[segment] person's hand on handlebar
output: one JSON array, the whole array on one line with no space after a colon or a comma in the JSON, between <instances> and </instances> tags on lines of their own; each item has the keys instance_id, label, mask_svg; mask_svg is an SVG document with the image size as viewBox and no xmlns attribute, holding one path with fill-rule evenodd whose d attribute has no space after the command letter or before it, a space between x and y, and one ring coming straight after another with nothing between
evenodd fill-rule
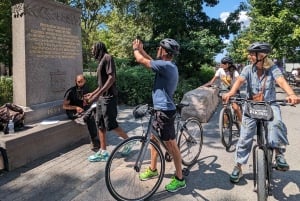
<instances>
[{"instance_id":1,"label":"person's hand on handlebar","mask_svg":"<svg viewBox=\"0 0 300 201\"><path fill-rule=\"evenodd\" d=\"M222 95L222 100L226 103L229 101L230 97L234 96L234 94L229 91L229 92Z\"/></svg>"},{"instance_id":2,"label":"person's hand on handlebar","mask_svg":"<svg viewBox=\"0 0 300 201\"><path fill-rule=\"evenodd\" d=\"M300 102L300 98L295 95L296 94L292 94L288 96L287 95L286 99L288 103L295 104L299 104Z\"/></svg>"}]
</instances>

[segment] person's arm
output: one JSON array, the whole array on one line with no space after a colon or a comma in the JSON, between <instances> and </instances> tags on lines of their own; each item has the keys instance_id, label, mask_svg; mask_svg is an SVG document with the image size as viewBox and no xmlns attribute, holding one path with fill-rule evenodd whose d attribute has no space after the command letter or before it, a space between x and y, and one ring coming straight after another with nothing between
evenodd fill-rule
<instances>
[{"instance_id":1,"label":"person's arm","mask_svg":"<svg viewBox=\"0 0 300 201\"><path fill-rule=\"evenodd\" d=\"M213 84L218 77L216 76L214 76L210 81L203 85L202 84L203 87L207 87Z\"/></svg>"},{"instance_id":2,"label":"person's arm","mask_svg":"<svg viewBox=\"0 0 300 201\"><path fill-rule=\"evenodd\" d=\"M112 74L108 74L108 78L104 85L101 88L99 87L94 91L89 101L90 102L92 102L96 100L97 99L108 90L112 86L115 81L115 77L113 73Z\"/></svg>"},{"instance_id":3,"label":"person's arm","mask_svg":"<svg viewBox=\"0 0 300 201\"><path fill-rule=\"evenodd\" d=\"M144 51L142 42L140 40L136 39L133 42L133 46L134 56L137 62L145 66L146 68L151 69L151 63L150 63L152 59L148 54Z\"/></svg>"},{"instance_id":4,"label":"person's arm","mask_svg":"<svg viewBox=\"0 0 300 201\"><path fill-rule=\"evenodd\" d=\"M298 104L299 102L299 98L298 98L293 90L286 81L283 76L281 76L276 79L276 82L279 86L280 87L285 91L287 95L286 100L290 103L294 104Z\"/></svg>"},{"instance_id":5,"label":"person's arm","mask_svg":"<svg viewBox=\"0 0 300 201\"><path fill-rule=\"evenodd\" d=\"M234 83L232 87L228 93L225 93L222 97L222 99L226 102L228 102L230 97L234 96L237 92L241 86L242 86L245 81L245 78L240 76L239 76L235 82Z\"/></svg>"},{"instance_id":6,"label":"person's arm","mask_svg":"<svg viewBox=\"0 0 300 201\"><path fill-rule=\"evenodd\" d=\"M63 104L63 109L66 110L76 110L77 113L79 113L83 112L83 108L79 107L80 106L70 105L70 101L66 99L64 99Z\"/></svg>"}]
</instances>

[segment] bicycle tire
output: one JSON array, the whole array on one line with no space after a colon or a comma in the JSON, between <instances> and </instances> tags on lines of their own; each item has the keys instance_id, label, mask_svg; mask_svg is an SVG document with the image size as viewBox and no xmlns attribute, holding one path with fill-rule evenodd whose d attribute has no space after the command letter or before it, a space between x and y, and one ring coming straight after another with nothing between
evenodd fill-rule
<instances>
[{"instance_id":1,"label":"bicycle tire","mask_svg":"<svg viewBox=\"0 0 300 201\"><path fill-rule=\"evenodd\" d=\"M150 145L146 149L146 153L139 172L135 170L134 165L145 141L145 137L141 136L135 136L125 140L116 147L112 152L107 162L105 170L105 179L106 185L111 195L117 200L123 201L138 200L144 200L152 196L156 192L160 185L163 179L165 168L165 162L162 150L159 146L155 141L151 140L150 143L158 153L157 162L157 169L159 173L157 177L150 179L146 181L141 181L139 178L139 174L144 171L149 167L151 159L150 154ZM126 145L131 142L133 146L129 154L123 155L122 151Z\"/></svg>"},{"instance_id":2,"label":"bicycle tire","mask_svg":"<svg viewBox=\"0 0 300 201\"><path fill-rule=\"evenodd\" d=\"M194 165L197 161L201 151L203 143L203 131L201 123L195 118L191 117L187 119L183 125L180 130L180 133L178 141L178 146L180 150L182 159L182 164L186 165L184 166L189 166Z\"/></svg>"},{"instance_id":3,"label":"bicycle tire","mask_svg":"<svg viewBox=\"0 0 300 201\"><path fill-rule=\"evenodd\" d=\"M268 192L267 185L267 163L264 151L263 149L257 149L256 152L256 159L257 173L256 177L257 185L257 200L260 201L266 201L267 199L267 190Z\"/></svg>"},{"instance_id":4,"label":"bicycle tire","mask_svg":"<svg viewBox=\"0 0 300 201\"><path fill-rule=\"evenodd\" d=\"M267 193L269 193L266 195L271 196L272 194L272 188L271 190L272 184L271 185L272 181L272 177L273 165L272 161L273 155L273 149L269 148L267 150L267 162L268 166L266 167L268 167L267 172L267 189L268 189Z\"/></svg>"},{"instance_id":5,"label":"bicycle tire","mask_svg":"<svg viewBox=\"0 0 300 201\"><path fill-rule=\"evenodd\" d=\"M232 143L232 126L233 124L232 119L232 115L229 109L225 108L222 108L220 112L219 119L219 129L221 140L221 142L226 149L228 149L231 147ZM224 115L225 117L226 115L228 123L224 123L225 121Z\"/></svg>"}]
</instances>

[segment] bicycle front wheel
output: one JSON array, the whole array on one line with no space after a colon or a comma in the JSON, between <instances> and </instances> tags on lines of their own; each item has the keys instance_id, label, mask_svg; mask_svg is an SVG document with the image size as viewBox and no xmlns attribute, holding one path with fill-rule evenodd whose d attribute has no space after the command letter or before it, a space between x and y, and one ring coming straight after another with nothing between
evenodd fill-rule
<instances>
[{"instance_id":1,"label":"bicycle front wheel","mask_svg":"<svg viewBox=\"0 0 300 201\"><path fill-rule=\"evenodd\" d=\"M256 177L257 185L257 200L260 201L266 201L267 197L267 190L268 192L267 185L267 173L266 175L267 167L266 158L263 149L257 149L256 152L256 159L257 173Z\"/></svg>"},{"instance_id":2,"label":"bicycle front wheel","mask_svg":"<svg viewBox=\"0 0 300 201\"><path fill-rule=\"evenodd\" d=\"M191 117L192 118L188 118L180 129L180 133L178 141L178 146L180 150L182 159L182 163L187 166L193 165L196 163L201 151L203 142L203 131L201 123L195 118Z\"/></svg>"},{"instance_id":3,"label":"bicycle front wheel","mask_svg":"<svg viewBox=\"0 0 300 201\"><path fill-rule=\"evenodd\" d=\"M107 162L105 170L105 179L106 185L111 195L117 200L125 201L136 200L144 200L150 197L156 192L160 185L162 181L165 169L165 163L163 153L160 147L155 142L151 140L150 143L151 146L145 147L145 138L141 136L135 136L125 140L121 143L113 150L109 159ZM154 178L144 181L139 180L139 174L145 171L150 165L151 160L150 147L152 146L158 154L157 161L157 167L158 175ZM145 154L140 169L136 168L135 165L138 157L143 149L145 149ZM128 151L128 147L132 148Z\"/></svg>"},{"instance_id":4,"label":"bicycle front wheel","mask_svg":"<svg viewBox=\"0 0 300 201\"><path fill-rule=\"evenodd\" d=\"M221 140L221 142L226 149L229 149L232 143L232 124L233 126L232 117L230 110L226 108L222 108L220 112L219 119L219 129Z\"/></svg>"}]
</instances>

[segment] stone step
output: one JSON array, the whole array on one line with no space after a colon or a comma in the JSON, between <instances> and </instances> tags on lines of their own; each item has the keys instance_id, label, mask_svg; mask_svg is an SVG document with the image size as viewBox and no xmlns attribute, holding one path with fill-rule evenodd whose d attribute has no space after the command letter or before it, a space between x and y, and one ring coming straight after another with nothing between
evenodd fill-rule
<instances>
[{"instance_id":1,"label":"stone step","mask_svg":"<svg viewBox=\"0 0 300 201\"><path fill-rule=\"evenodd\" d=\"M0 168L10 171L17 168L27 164L39 158L67 147L75 144L81 141L87 141L88 143L89 135L86 126L80 125L71 120L67 119L67 116L65 114L53 117L45 121L33 124L28 124L24 130L13 133L15 134L0 135L0 147L2 151L0 157Z\"/></svg>"}]
</instances>

